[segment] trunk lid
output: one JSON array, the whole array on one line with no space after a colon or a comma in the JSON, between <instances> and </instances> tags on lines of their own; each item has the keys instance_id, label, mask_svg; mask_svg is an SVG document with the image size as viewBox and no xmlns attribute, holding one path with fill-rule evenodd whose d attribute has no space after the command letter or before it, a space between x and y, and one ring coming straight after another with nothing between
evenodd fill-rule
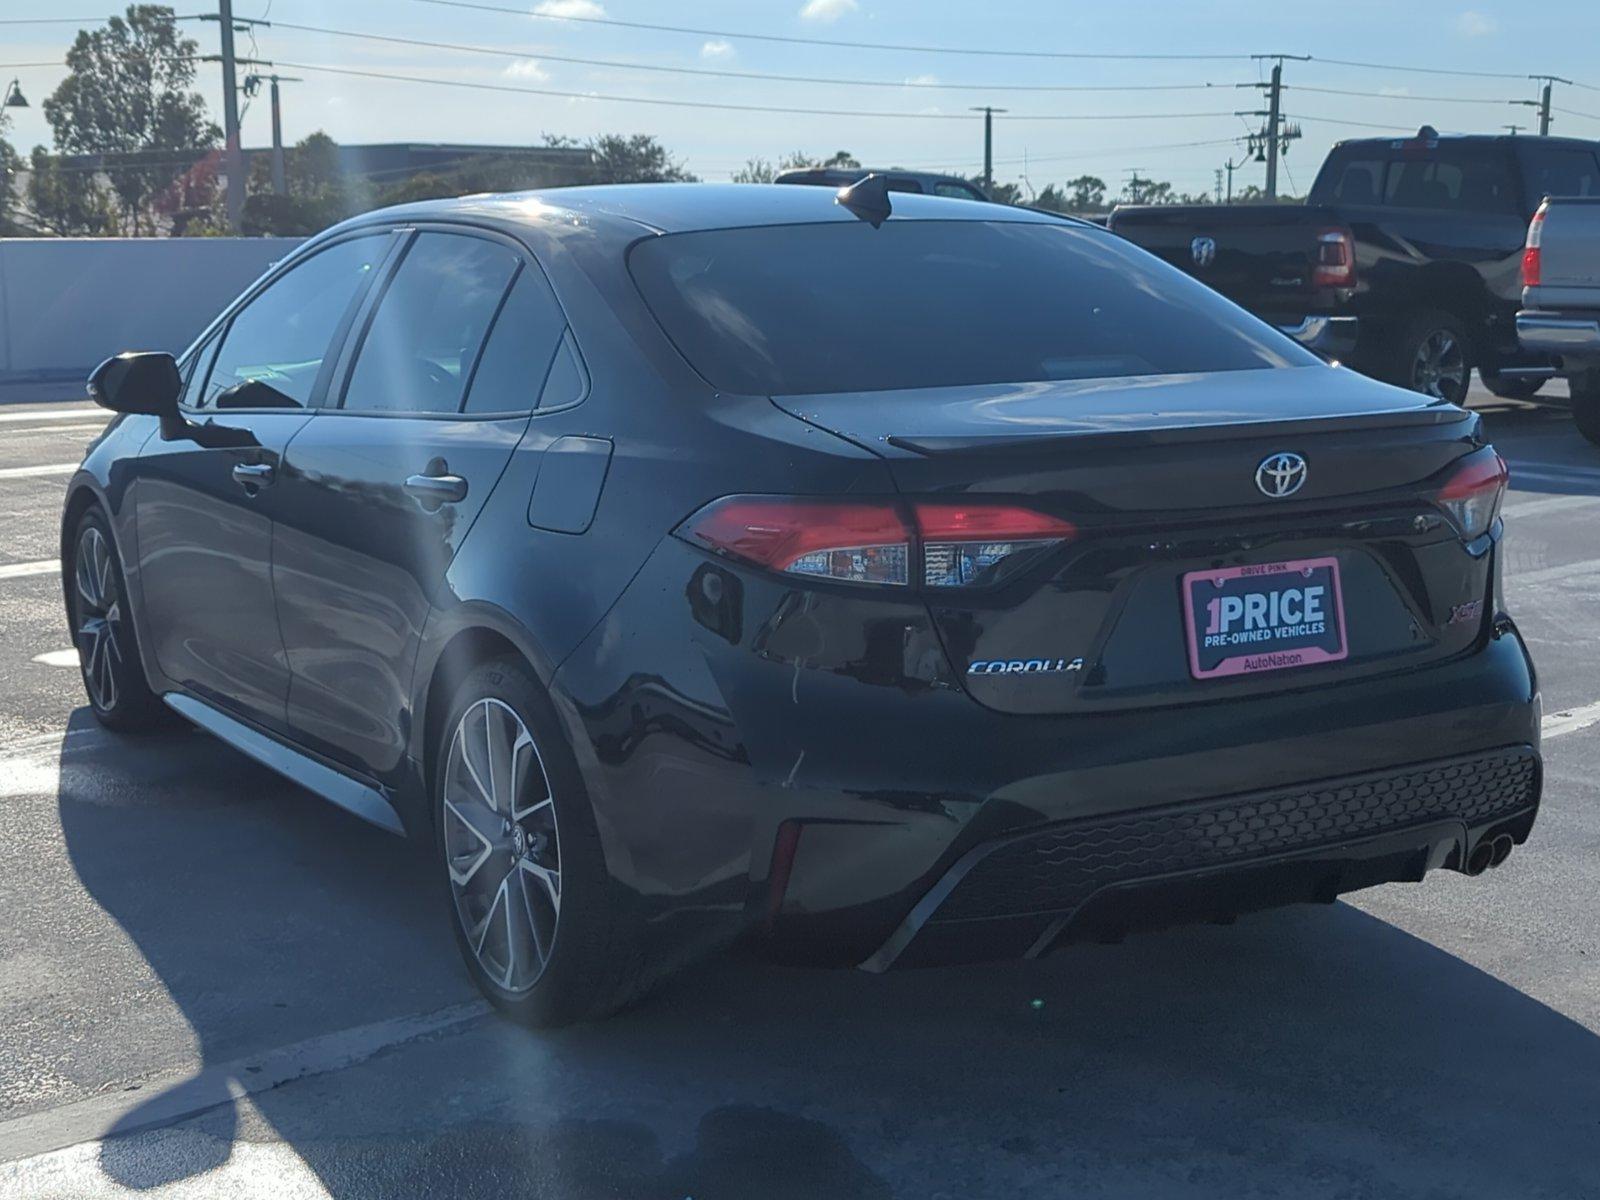
<instances>
[{"instance_id":1,"label":"trunk lid","mask_svg":"<svg viewBox=\"0 0 1600 1200\"><path fill-rule=\"evenodd\" d=\"M927 589L924 594L953 666L976 701L1018 713L1090 712L1198 702L1288 688L1314 686L1406 668L1467 651L1487 628L1490 556L1485 545L1470 552L1432 499L1452 464L1481 445L1476 416L1336 368L1311 367L1204 375L773 398L783 411L875 451L886 459L899 492L911 498L1014 502L1073 522L1079 534L1025 574L994 587ZM1207 592L1186 597L1185 575L1212 572L1218 577L1287 562L1310 564L1306 578L1339 593L1341 642L1291 668L1216 674L1192 657L1186 603L1205 605ZM1303 456L1305 477L1292 496L1271 499L1256 486L1258 466L1280 452Z\"/></svg>"}]
</instances>

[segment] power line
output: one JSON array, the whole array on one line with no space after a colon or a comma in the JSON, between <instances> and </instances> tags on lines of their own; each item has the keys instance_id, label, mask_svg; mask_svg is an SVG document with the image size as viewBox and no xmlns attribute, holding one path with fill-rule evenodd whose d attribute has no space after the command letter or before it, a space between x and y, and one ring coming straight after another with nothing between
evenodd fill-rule
<instances>
[{"instance_id":1,"label":"power line","mask_svg":"<svg viewBox=\"0 0 1600 1200\"><path fill-rule=\"evenodd\" d=\"M792 82L849 88L870 87L898 89L911 88L946 90L1070 92L1148 92L1202 90L1233 85L1208 83L1151 85L1065 85L998 83L955 83L933 80L886 80L747 72L586 58L540 52L437 41L323 27L279 21L272 24L274 28L426 48L600 67L766 82Z\"/></svg>"},{"instance_id":2,"label":"power line","mask_svg":"<svg viewBox=\"0 0 1600 1200\"><path fill-rule=\"evenodd\" d=\"M1526 73L1510 72L1495 72L1434 68L1338 59L1312 56L1311 61L1321 64L1380 70L1466 77L1512 79L1521 81L1527 78Z\"/></svg>"},{"instance_id":3,"label":"power line","mask_svg":"<svg viewBox=\"0 0 1600 1200\"><path fill-rule=\"evenodd\" d=\"M1571 115L1592 120L1600 121L1600 115L1570 109L1556 106L1553 106L1553 111L1567 115Z\"/></svg>"},{"instance_id":4,"label":"power line","mask_svg":"<svg viewBox=\"0 0 1600 1200\"><path fill-rule=\"evenodd\" d=\"M643 104L682 108L813 116L972 121L966 113L892 112L869 110L829 109L623 96L441 78L292 62L275 59L276 66L363 78L454 87L476 90L609 102ZM1158 113L1016 114L1007 118L1012 121L1172 120L1206 118L1229 115L1223 112L1168 112Z\"/></svg>"},{"instance_id":5,"label":"power line","mask_svg":"<svg viewBox=\"0 0 1600 1200\"><path fill-rule=\"evenodd\" d=\"M1334 89L1302 85L1291 85L1285 84L1284 89L1311 93L1401 101L1415 101L1437 103L1460 103L1504 106L1508 101L1501 99L1494 99L1401 94Z\"/></svg>"},{"instance_id":6,"label":"power line","mask_svg":"<svg viewBox=\"0 0 1600 1200\"><path fill-rule=\"evenodd\" d=\"M419 2L452 8L500 13L519 16L697 36L852 49L938 54L1058 59L1165 61L1237 61L1249 57L1242 54L1157 54L1068 52L1010 49L993 49L852 41L732 31L630 21L596 16L559 15L466 0L415 0Z\"/></svg>"}]
</instances>

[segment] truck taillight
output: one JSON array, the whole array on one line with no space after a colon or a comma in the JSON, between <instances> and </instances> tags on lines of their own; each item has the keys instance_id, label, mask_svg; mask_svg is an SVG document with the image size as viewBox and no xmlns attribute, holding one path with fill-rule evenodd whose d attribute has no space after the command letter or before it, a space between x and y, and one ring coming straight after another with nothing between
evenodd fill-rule
<instances>
[{"instance_id":1,"label":"truck taillight","mask_svg":"<svg viewBox=\"0 0 1600 1200\"><path fill-rule=\"evenodd\" d=\"M1074 524L1021 506L987 503L866 501L774 496L731 496L712 502L687 519L675 533L692 544L778 572L838 582L906 586L915 580L930 589L993 585L1023 569L1044 553L1077 535Z\"/></svg>"},{"instance_id":2,"label":"truck taillight","mask_svg":"<svg viewBox=\"0 0 1600 1200\"><path fill-rule=\"evenodd\" d=\"M1313 268L1312 281L1315 286L1326 287L1353 288L1356 284L1356 279L1353 237L1350 230L1343 228L1331 228L1320 231L1317 238L1317 258Z\"/></svg>"},{"instance_id":3,"label":"truck taillight","mask_svg":"<svg viewBox=\"0 0 1600 1200\"><path fill-rule=\"evenodd\" d=\"M1486 447L1462 460L1438 492L1437 500L1462 538L1468 542L1489 531L1493 524L1507 486L1509 474L1506 463L1493 448Z\"/></svg>"},{"instance_id":4,"label":"truck taillight","mask_svg":"<svg viewBox=\"0 0 1600 1200\"><path fill-rule=\"evenodd\" d=\"M1542 270L1541 251L1542 231L1548 208L1548 199L1541 202L1530 223L1527 234L1521 267L1521 279L1524 287L1540 287Z\"/></svg>"}]
</instances>

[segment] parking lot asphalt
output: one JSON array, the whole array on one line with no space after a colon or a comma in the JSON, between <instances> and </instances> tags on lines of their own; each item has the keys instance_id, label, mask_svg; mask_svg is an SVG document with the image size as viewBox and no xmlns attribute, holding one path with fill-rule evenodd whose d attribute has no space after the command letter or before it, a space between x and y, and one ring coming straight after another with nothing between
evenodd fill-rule
<instances>
[{"instance_id":1,"label":"parking lot asphalt","mask_svg":"<svg viewBox=\"0 0 1600 1200\"><path fill-rule=\"evenodd\" d=\"M0 1197L312 1197L491 1196L710 1198L1291 1196L1576 1197L1600 1193L1600 611L1600 451L1581 440L1560 410L1475 399L1510 466L1506 594L1541 669L1547 741L1545 808L1531 841L1495 872L1372 889L1342 903L1068 949L1037 962L889 974L793 970L730 957L687 973L642 1006L602 1025L540 1035L488 1014L457 961L442 898L418 850L348 817L199 733L128 739L101 731L87 714L62 614L56 522L66 476L104 420L80 402L0 406Z\"/></svg>"}]
</instances>

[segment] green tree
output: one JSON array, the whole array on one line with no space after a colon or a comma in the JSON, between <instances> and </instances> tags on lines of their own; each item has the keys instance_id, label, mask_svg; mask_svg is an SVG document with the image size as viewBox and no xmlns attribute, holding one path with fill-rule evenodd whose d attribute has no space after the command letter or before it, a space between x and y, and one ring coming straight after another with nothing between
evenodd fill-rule
<instances>
[{"instance_id":1,"label":"green tree","mask_svg":"<svg viewBox=\"0 0 1600 1200\"><path fill-rule=\"evenodd\" d=\"M1142 178L1134 174L1125 185L1120 198L1122 202L1134 205L1161 205L1174 203L1176 199L1171 182Z\"/></svg>"},{"instance_id":2,"label":"green tree","mask_svg":"<svg viewBox=\"0 0 1600 1200\"><path fill-rule=\"evenodd\" d=\"M157 220L152 201L176 182L219 141L220 131L206 117L204 101L192 88L198 44L178 33L171 7L135 4L97 30L80 30L65 59L70 73L42 106L60 153L116 156L104 169L119 206L123 231L136 235L150 231Z\"/></svg>"},{"instance_id":3,"label":"green tree","mask_svg":"<svg viewBox=\"0 0 1600 1200\"><path fill-rule=\"evenodd\" d=\"M745 166L732 174L731 181L737 183L772 184L783 168L759 157L747 160Z\"/></svg>"},{"instance_id":4,"label":"green tree","mask_svg":"<svg viewBox=\"0 0 1600 1200\"><path fill-rule=\"evenodd\" d=\"M609 134L600 136L587 143L593 157L590 171L595 183L666 182L690 182L698 178L686 170L681 162L675 161L654 136L645 134L626 135Z\"/></svg>"},{"instance_id":5,"label":"green tree","mask_svg":"<svg viewBox=\"0 0 1600 1200\"><path fill-rule=\"evenodd\" d=\"M1105 206L1107 185L1101 178L1092 175L1085 174L1068 181L1065 186L1069 195L1067 211L1080 212L1102 210Z\"/></svg>"},{"instance_id":6,"label":"green tree","mask_svg":"<svg viewBox=\"0 0 1600 1200\"><path fill-rule=\"evenodd\" d=\"M1025 203L1022 186L1016 183L997 181L987 186L981 173L969 177L969 182L984 192L993 202L1011 205L1020 205Z\"/></svg>"},{"instance_id":7,"label":"green tree","mask_svg":"<svg viewBox=\"0 0 1600 1200\"><path fill-rule=\"evenodd\" d=\"M21 157L4 134L8 128L11 116L0 106L0 236L17 236L23 232L23 226L19 223L18 202L15 187L19 172L23 169Z\"/></svg>"},{"instance_id":8,"label":"green tree","mask_svg":"<svg viewBox=\"0 0 1600 1200\"><path fill-rule=\"evenodd\" d=\"M1071 197L1061 188L1054 184L1049 184L1034 197L1031 203L1032 207L1063 213L1073 211L1071 207Z\"/></svg>"},{"instance_id":9,"label":"green tree","mask_svg":"<svg viewBox=\"0 0 1600 1200\"><path fill-rule=\"evenodd\" d=\"M316 131L284 151L286 194L280 195L271 190L271 158L261 154L253 162L241 224L242 233L253 236L309 236L359 210L352 198L351 189L339 166L337 143L324 132ZM460 194L442 185L429 195Z\"/></svg>"},{"instance_id":10,"label":"green tree","mask_svg":"<svg viewBox=\"0 0 1600 1200\"><path fill-rule=\"evenodd\" d=\"M848 151L840 150L824 158L813 157L802 151L795 151L780 158L775 164L759 157L749 159L744 167L732 174L732 181L738 183L772 183L778 175L791 170L814 169L860 169L861 162Z\"/></svg>"},{"instance_id":11,"label":"green tree","mask_svg":"<svg viewBox=\"0 0 1600 1200\"><path fill-rule=\"evenodd\" d=\"M33 223L39 230L61 236L101 236L115 232L118 220L115 201L102 185L93 169L64 165L43 146L37 146L32 150L27 194L27 207Z\"/></svg>"}]
</instances>

